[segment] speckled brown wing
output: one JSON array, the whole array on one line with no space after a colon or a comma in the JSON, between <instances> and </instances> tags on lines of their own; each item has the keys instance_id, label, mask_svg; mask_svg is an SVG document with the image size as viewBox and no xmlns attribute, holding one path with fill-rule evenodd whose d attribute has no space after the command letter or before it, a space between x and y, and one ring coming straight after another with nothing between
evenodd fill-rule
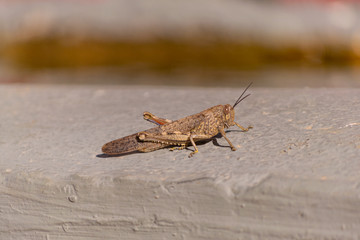
<instances>
[{"instance_id":1,"label":"speckled brown wing","mask_svg":"<svg viewBox=\"0 0 360 240\"><path fill-rule=\"evenodd\" d=\"M169 145L161 143L149 142L140 141L137 136L139 134L137 133L118 139L114 140L103 145L102 150L102 152L108 155L117 155L129 153L138 151L141 152L149 152L153 151L169 146ZM155 127L144 132L155 133L159 131L159 127Z\"/></svg>"}]
</instances>

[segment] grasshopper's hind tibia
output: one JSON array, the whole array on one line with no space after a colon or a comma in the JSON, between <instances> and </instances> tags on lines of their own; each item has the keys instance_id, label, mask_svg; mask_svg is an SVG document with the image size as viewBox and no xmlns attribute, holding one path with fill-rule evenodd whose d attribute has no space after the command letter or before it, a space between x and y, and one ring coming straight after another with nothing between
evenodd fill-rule
<instances>
[{"instance_id":1,"label":"grasshopper's hind tibia","mask_svg":"<svg viewBox=\"0 0 360 240\"><path fill-rule=\"evenodd\" d=\"M148 121L157 125L163 125L167 123L171 123L172 121L168 119L158 117L155 115L149 112L144 112L143 115L144 119Z\"/></svg>"},{"instance_id":2,"label":"grasshopper's hind tibia","mask_svg":"<svg viewBox=\"0 0 360 240\"><path fill-rule=\"evenodd\" d=\"M138 132L138 137L141 141L159 143L171 145L175 146L170 150L180 149L184 149L188 143L190 140L190 142L193 146L195 150L191 153L190 153L189 157L191 157L196 153L198 152L198 149L195 143L195 138L196 140L203 139L207 139L207 136L201 135L192 134L188 135L186 134L182 134L179 132L172 132L160 134L153 134L145 132L140 132L139 134ZM177 144L180 147L176 147Z\"/></svg>"},{"instance_id":3,"label":"grasshopper's hind tibia","mask_svg":"<svg viewBox=\"0 0 360 240\"><path fill-rule=\"evenodd\" d=\"M184 145L173 147L172 147L168 150L172 151L177 150L182 150L186 148L186 147L185 143Z\"/></svg>"}]
</instances>

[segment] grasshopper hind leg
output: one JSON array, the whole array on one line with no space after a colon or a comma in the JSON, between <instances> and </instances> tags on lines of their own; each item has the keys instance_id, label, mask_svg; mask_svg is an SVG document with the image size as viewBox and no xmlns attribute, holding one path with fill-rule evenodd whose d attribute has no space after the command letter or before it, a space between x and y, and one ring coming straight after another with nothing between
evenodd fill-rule
<instances>
[{"instance_id":1,"label":"grasshopper hind leg","mask_svg":"<svg viewBox=\"0 0 360 240\"><path fill-rule=\"evenodd\" d=\"M144 119L150 122L160 126L161 125L163 125L167 123L171 123L172 121L168 119L158 117L155 115L149 112L144 112L143 115Z\"/></svg>"},{"instance_id":2,"label":"grasshopper hind leg","mask_svg":"<svg viewBox=\"0 0 360 240\"><path fill-rule=\"evenodd\" d=\"M141 152L145 153L150 152L166 147L168 145L162 144L158 144L158 145L143 147L144 148L139 148L138 151Z\"/></svg>"},{"instance_id":3,"label":"grasshopper hind leg","mask_svg":"<svg viewBox=\"0 0 360 240\"><path fill-rule=\"evenodd\" d=\"M186 148L186 145L184 144L180 145L182 146L171 147L169 150L171 151L178 150L182 150Z\"/></svg>"}]
</instances>

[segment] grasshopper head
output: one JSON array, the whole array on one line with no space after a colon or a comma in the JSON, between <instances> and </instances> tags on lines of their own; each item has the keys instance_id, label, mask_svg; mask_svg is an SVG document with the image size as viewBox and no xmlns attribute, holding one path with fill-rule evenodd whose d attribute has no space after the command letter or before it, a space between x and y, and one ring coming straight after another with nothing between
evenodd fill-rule
<instances>
[{"instance_id":1,"label":"grasshopper head","mask_svg":"<svg viewBox=\"0 0 360 240\"><path fill-rule=\"evenodd\" d=\"M230 127L231 126L235 125L234 119L235 117L235 113L234 108L229 104L225 104L223 110L223 121L226 128Z\"/></svg>"},{"instance_id":2,"label":"grasshopper head","mask_svg":"<svg viewBox=\"0 0 360 240\"><path fill-rule=\"evenodd\" d=\"M223 121L226 128L235 125L234 119L235 117L235 113L234 108L243 100L249 96L251 95L249 94L245 95L247 96L242 97L247 90L251 85L253 83L250 83L243 92L234 104L232 107L230 104L228 104L224 105L223 113Z\"/></svg>"}]
</instances>

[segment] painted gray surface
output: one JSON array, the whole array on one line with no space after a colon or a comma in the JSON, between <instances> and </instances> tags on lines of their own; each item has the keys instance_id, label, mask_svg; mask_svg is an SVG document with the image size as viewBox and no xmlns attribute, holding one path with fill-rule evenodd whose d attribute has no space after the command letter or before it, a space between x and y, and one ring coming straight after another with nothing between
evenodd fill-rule
<instances>
[{"instance_id":1,"label":"painted gray surface","mask_svg":"<svg viewBox=\"0 0 360 240\"><path fill-rule=\"evenodd\" d=\"M224 139L218 139L219 146L209 143L199 146L199 153L188 159L189 150L171 152L165 149L154 152L110 158L97 158L103 143L153 126L142 119L142 112L147 111L171 119L177 119L200 111L214 105L234 102L243 89L138 87L64 86L31 85L27 86L1 85L0 90L0 235L2 239L360 239L360 89L264 89L253 87L250 91L253 95L238 106L236 120L243 125L253 124L254 128L245 134L234 127L227 135L238 148L237 152L232 152Z\"/></svg>"}]
</instances>

